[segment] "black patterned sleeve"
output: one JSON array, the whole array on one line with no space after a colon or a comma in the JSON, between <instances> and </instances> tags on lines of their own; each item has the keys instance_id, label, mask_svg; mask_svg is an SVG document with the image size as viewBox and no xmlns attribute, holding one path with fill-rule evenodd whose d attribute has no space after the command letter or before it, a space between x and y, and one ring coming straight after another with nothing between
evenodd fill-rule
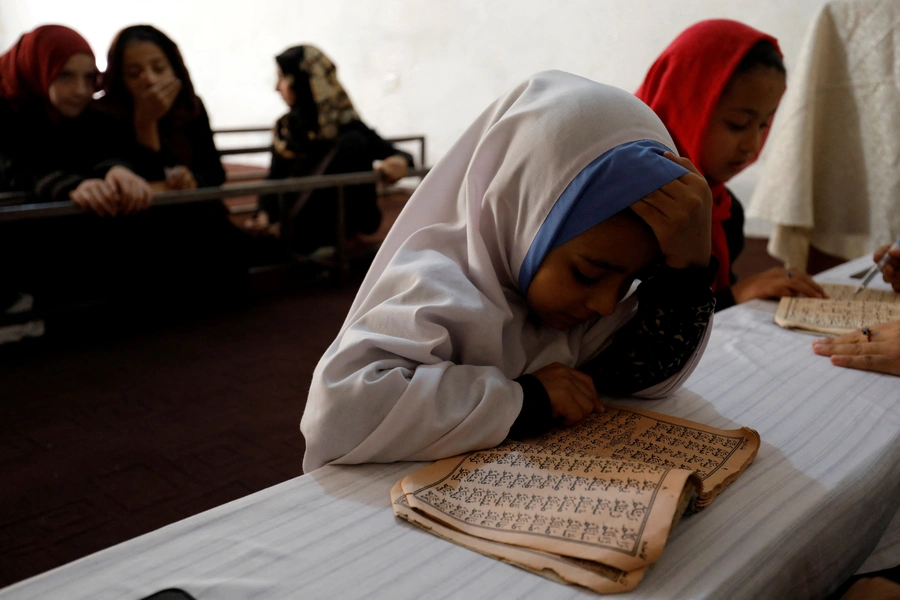
<instances>
[{"instance_id":1,"label":"black patterned sleeve","mask_svg":"<svg viewBox=\"0 0 900 600\"><path fill-rule=\"evenodd\" d=\"M636 315L617 331L610 345L595 357L579 368L591 376L598 392L616 395L629 395L662 382L679 372L687 362L701 341L712 316L716 302L710 287L717 265L715 259L711 259L711 265L706 268L675 269L663 266L638 286L637 293L639 301Z\"/></svg>"}]
</instances>

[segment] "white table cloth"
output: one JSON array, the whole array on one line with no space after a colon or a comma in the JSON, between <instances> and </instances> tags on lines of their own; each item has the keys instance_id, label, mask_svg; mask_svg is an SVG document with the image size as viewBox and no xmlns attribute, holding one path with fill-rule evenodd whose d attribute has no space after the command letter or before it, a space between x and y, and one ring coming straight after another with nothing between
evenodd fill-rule
<instances>
[{"instance_id":1,"label":"white table cloth","mask_svg":"<svg viewBox=\"0 0 900 600\"><path fill-rule=\"evenodd\" d=\"M900 378L839 368L811 351L813 336L781 329L772 322L776 303L755 301L717 313L708 350L684 389L670 399L638 403L648 408L724 428L743 425L758 429L763 442L756 460L707 510L680 521L661 557L635 591L622 598L819 598L857 570L885 534L869 561L888 566L900 563L900 528L885 529L900 504ZM401 477L421 464L401 464L327 467L190 518L1 590L0 599L137 599L167 587L182 587L200 600L259 598L421 599L426 597L479 599L560 598L597 597L584 589L558 584L452 544L394 518L389 505L389 488ZM824 274L820 279L847 282L847 276L871 264L867 257Z\"/></svg>"}]
</instances>

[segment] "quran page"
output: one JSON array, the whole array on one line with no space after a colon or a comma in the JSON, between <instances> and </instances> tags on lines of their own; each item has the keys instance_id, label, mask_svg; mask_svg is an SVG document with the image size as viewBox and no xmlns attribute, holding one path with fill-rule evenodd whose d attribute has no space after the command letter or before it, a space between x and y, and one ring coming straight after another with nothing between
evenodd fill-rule
<instances>
[{"instance_id":1,"label":"quran page","mask_svg":"<svg viewBox=\"0 0 900 600\"><path fill-rule=\"evenodd\" d=\"M528 444L506 443L496 448L444 459L403 478L399 485L410 509L463 534L490 541L598 563L626 572L643 568L657 560L673 527L687 506L691 496L699 486L695 475L690 471L575 453L565 456L555 456Z\"/></svg>"},{"instance_id":2,"label":"quran page","mask_svg":"<svg viewBox=\"0 0 900 600\"><path fill-rule=\"evenodd\" d=\"M866 326L900 319L900 295L885 290L865 289L855 296L855 286L835 284L822 284L829 299L786 297L780 300L775 317L775 323L783 327L836 335L847 333Z\"/></svg>"},{"instance_id":3,"label":"quran page","mask_svg":"<svg viewBox=\"0 0 900 600\"><path fill-rule=\"evenodd\" d=\"M555 455L565 456L574 451L621 460L630 460L668 468L686 469L696 473L703 484L694 507L700 509L707 505L753 461L759 449L760 439L757 432L749 428L721 430L690 421L641 409L606 404L604 413L594 413L574 427L553 430L541 437L527 441Z\"/></svg>"},{"instance_id":4,"label":"quran page","mask_svg":"<svg viewBox=\"0 0 900 600\"><path fill-rule=\"evenodd\" d=\"M856 286L832 283L822 283L821 286L824 289L830 300L842 301L846 300L876 302L886 302L900 306L900 294L885 290L866 288L856 294Z\"/></svg>"},{"instance_id":5,"label":"quran page","mask_svg":"<svg viewBox=\"0 0 900 600\"><path fill-rule=\"evenodd\" d=\"M552 580L565 584L577 584L602 594L620 593L634 589L644 576L646 568L627 572L595 562L562 556L522 547L504 544L465 534L410 508L399 481L391 491L392 506L396 515L447 540L490 557L515 565Z\"/></svg>"}]
</instances>

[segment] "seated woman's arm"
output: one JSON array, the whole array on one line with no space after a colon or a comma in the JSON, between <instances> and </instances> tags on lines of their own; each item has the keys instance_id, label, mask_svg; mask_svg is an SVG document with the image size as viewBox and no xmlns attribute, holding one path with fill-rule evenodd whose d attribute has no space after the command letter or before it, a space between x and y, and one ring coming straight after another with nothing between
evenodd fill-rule
<instances>
[{"instance_id":1,"label":"seated woman's arm","mask_svg":"<svg viewBox=\"0 0 900 600\"><path fill-rule=\"evenodd\" d=\"M62 169L42 168L39 159L23 157L21 151L17 152L3 144L0 148L0 191L16 191L29 193L34 195L33 200L42 203L69 201L71 193L77 189L84 182L90 178L78 173Z\"/></svg>"},{"instance_id":2,"label":"seated woman's arm","mask_svg":"<svg viewBox=\"0 0 900 600\"><path fill-rule=\"evenodd\" d=\"M78 187L85 177L74 172L54 168L41 161L39 149L33 139L34 135L22 126L22 119L5 103L0 102L0 128L3 132L0 136L0 192L24 192L34 194L36 202L69 201L69 193Z\"/></svg>"},{"instance_id":3,"label":"seated woman's arm","mask_svg":"<svg viewBox=\"0 0 900 600\"><path fill-rule=\"evenodd\" d=\"M414 159L410 154L396 148L393 144L382 138L372 129L363 123L358 121L350 125L354 131L359 134L366 140L366 144L373 160L379 160L383 163L377 168L382 172L384 180L388 183L393 183L406 176L407 169L414 167Z\"/></svg>"}]
</instances>

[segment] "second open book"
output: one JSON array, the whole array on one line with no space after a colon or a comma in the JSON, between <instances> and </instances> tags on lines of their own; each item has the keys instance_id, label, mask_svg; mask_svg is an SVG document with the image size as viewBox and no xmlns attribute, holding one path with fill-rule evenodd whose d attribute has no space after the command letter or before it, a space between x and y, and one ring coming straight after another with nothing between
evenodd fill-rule
<instances>
[{"instance_id":1,"label":"second open book","mask_svg":"<svg viewBox=\"0 0 900 600\"><path fill-rule=\"evenodd\" d=\"M824 283L822 286L829 298L825 299L798 297L781 297L775 317L775 322L782 327L834 335L844 334L864 327L900 319L900 294L892 292L868 288L855 294L856 286Z\"/></svg>"},{"instance_id":2,"label":"second open book","mask_svg":"<svg viewBox=\"0 0 900 600\"><path fill-rule=\"evenodd\" d=\"M604 413L594 414L576 427L553 430L545 436L523 442L507 441L499 447L440 460L401 479L391 491L394 514L455 543L562 582L578 584L601 593L623 592L635 588L649 566L658 559L669 535L685 511L703 509L754 460L759 447L759 436L753 429L721 430L649 411L608 405Z\"/></svg>"}]
</instances>

